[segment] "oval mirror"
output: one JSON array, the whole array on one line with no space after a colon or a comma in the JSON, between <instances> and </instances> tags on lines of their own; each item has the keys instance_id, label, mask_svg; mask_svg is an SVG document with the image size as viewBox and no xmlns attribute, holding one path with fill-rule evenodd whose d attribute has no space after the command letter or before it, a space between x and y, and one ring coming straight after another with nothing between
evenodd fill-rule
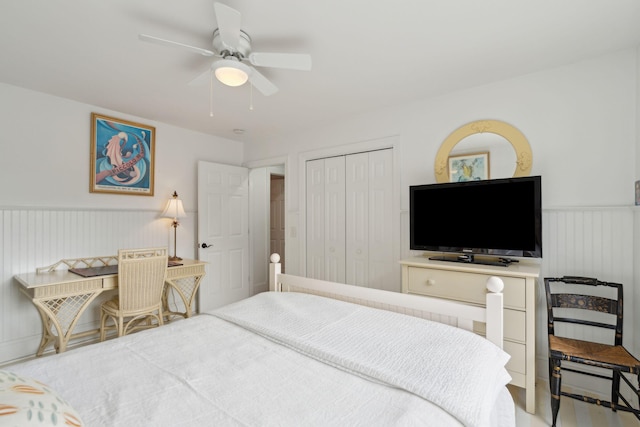
<instances>
[{"instance_id":1,"label":"oval mirror","mask_svg":"<svg viewBox=\"0 0 640 427\"><path fill-rule=\"evenodd\" d=\"M457 129L448 136L442 144L436 156L435 165L436 182L450 182L449 165L449 157L468 154L487 153L487 178L498 178L526 176L530 173L532 165L532 153L528 141L520 131L507 123L495 120L482 120L469 123Z\"/></svg>"}]
</instances>

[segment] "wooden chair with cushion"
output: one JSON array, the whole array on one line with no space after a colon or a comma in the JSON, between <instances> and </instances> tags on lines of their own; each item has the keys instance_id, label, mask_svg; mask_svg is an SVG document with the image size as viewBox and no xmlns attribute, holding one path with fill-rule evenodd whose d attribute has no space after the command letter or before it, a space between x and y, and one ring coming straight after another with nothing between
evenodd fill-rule
<instances>
[{"instance_id":1,"label":"wooden chair with cushion","mask_svg":"<svg viewBox=\"0 0 640 427\"><path fill-rule=\"evenodd\" d=\"M631 355L622 345L623 313L623 288L621 284L600 281L594 278L566 276L561 278L544 278L548 315L549 365L550 389L553 426L555 426L560 404L560 396L565 396L617 410L632 412L640 420L640 409L636 409L620 392L620 379L624 381L637 396L629 400L640 398L640 392L625 375L634 375L640 382L640 361ZM611 381L611 393L610 402L587 396L561 391L561 366L563 370L605 379ZM599 371L591 367L603 368L611 371L611 375L604 375L607 371ZM572 362L571 367L562 366L563 361ZM579 365L590 366L584 370ZM591 342L584 337L593 337ZM605 334L610 337L605 340Z\"/></svg>"},{"instance_id":2,"label":"wooden chair with cushion","mask_svg":"<svg viewBox=\"0 0 640 427\"><path fill-rule=\"evenodd\" d=\"M127 249L118 251L118 296L102 304L101 313L100 340L105 341L107 329L116 329L119 337L137 330L163 325L162 304L162 296L165 283L168 261L167 248L147 248L143 249ZM112 319L114 326L107 327L107 319Z\"/></svg>"}]
</instances>

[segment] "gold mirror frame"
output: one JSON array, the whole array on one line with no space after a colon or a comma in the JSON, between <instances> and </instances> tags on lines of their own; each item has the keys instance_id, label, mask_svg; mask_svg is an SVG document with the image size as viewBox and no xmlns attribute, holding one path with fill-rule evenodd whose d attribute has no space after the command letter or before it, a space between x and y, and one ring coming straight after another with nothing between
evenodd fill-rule
<instances>
[{"instance_id":1,"label":"gold mirror frame","mask_svg":"<svg viewBox=\"0 0 640 427\"><path fill-rule=\"evenodd\" d=\"M532 151L527 139L518 129L504 122L496 120L479 120L464 125L457 129L448 136L441 145L437 153L435 160L435 175L437 183L449 182L448 159L451 152L455 145L468 136L475 134L488 132L502 136L512 145L516 153L516 167L513 177L529 176L532 166Z\"/></svg>"}]
</instances>

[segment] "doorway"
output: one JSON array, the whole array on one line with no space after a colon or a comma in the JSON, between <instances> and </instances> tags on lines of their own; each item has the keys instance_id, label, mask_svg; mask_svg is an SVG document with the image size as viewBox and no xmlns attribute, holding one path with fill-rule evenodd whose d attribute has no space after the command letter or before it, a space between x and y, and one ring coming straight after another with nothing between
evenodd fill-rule
<instances>
[{"instance_id":1,"label":"doorway","mask_svg":"<svg viewBox=\"0 0 640 427\"><path fill-rule=\"evenodd\" d=\"M270 254L277 253L280 254L281 272L285 274L285 179L284 175L279 175L271 173L270 178L270 233L269 237L270 243Z\"/></svg>"},{"instance_id":2,"label":"doorway","mask_svg":"<svg viewBox=\"0 0 640 427\"><path fill-rule=\"evenodd\" d=\"M250 168L249 175L249 223L250 245L250 279L251 295L269 290L269 258L272 253L278 253L284 267L285 259L285 214L286 210L285 197L285 164L274 166L259 166Z\"/></svg>"}]
</instances>

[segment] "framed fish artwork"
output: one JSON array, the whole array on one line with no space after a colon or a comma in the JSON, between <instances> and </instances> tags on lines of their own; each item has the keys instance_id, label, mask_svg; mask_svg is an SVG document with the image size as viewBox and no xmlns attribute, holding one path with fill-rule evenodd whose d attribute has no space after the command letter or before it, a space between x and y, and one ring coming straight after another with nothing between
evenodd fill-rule
<instances>
[{"instance_id":1,"label":"framed fish artwork","mask_svg":"<svg viewBox=\"0 0 640 427\"><path fill-rule=\"evenodd\" d=\"M92 112L91 117L90 181L90 193L109 193L146 196L154 196L155 128L137 123L105 116Z\"/></svg>"}]
</instances>

